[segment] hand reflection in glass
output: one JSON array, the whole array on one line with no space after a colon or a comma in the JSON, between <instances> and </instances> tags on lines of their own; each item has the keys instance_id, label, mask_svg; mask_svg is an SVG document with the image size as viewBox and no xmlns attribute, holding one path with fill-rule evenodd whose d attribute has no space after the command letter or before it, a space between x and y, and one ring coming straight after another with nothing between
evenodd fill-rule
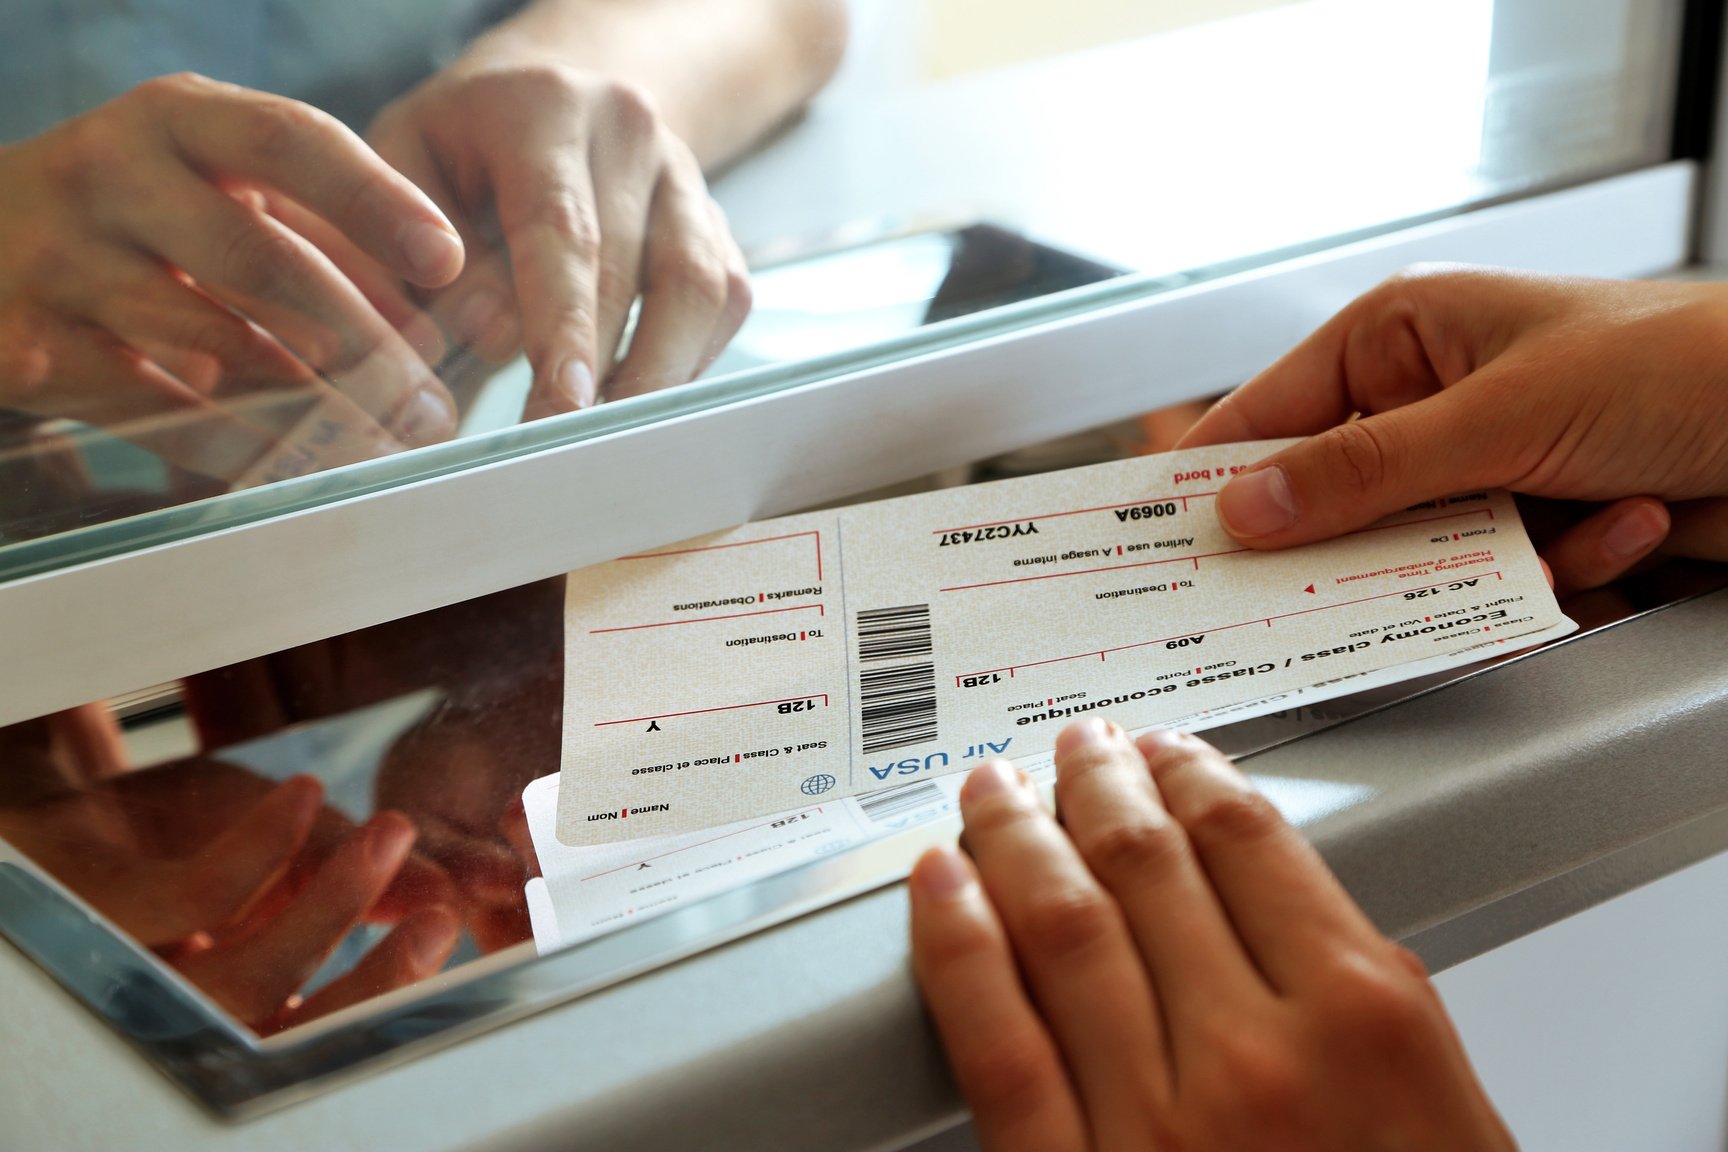
<instances>
[{"instance_id":1,"label":"hand reflection in glass","mask_svg":"<svg viewBox=\"0 0 1728 1152\"><path fill-rule=\"evenodd\" d=\"M0 835L143 945L150 947L236 1018L266 1035L437 973L457 942L460 929L450 882L435 865L410 854L416 836L411 822L396 812L380 812L358 828L323 804L318 782L299 776L275 786L239 768L203 758L81 782L91 771L73 745L91 746L91 718L62 716L5 729L0 744L14 779L0 814ZM351 929L362 922L395 924L393 930L349 971L303 999L299 992Z\"/></svg>"},{"instance_id":2,"label":"hand reflection in glass","mask_svg":"<svg viewBox=\"0 0 1728 1152\"><path fill-rule=\"evenodd\" d=\"M562 580L543 581L191 677L185 684L187 707L206 754L292 725L342 716L365 707L433 688L439 700L427 715L393 740L380 765L373 792L375 807L400 812L414 823L417 853L436 864L454 885L454 903L478 947L489 952L529 938L522 885L536 870L520 812L520 796L528 781L559 770L562 704Z\"/></svg>"}]
</instances>

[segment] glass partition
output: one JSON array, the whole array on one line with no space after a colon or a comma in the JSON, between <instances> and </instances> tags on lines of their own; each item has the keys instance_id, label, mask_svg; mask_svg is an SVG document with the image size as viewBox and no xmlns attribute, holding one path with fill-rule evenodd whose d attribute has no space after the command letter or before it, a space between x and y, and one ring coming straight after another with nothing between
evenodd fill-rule
<instances>
[{"instance_id":1,"label":"glass partition","mask_svg":"<svg viewBox=\"0 0 1728 1152\"><path fill-rule=\"evenodd\" d=\"M682 17L676 38L633 17L617 27L550 21L536 5L451 5L438 22L390 3L309 10L250 56L258 32L239 18L197 30L131 12L68 31L34 1L0 18L5 59L0 190L10 206L0 248L0 579L9 579L540 450L1025 326L1531 191L1658 162L1668 155L1681 0L1341 0L987 5L965 0L763 5L733 0ZM243 87L151 75L198 69ZM366 136L369 147L304 105L321 106ZM64 68L66 84L42 86L43 68Z\"/></svg>"},{"instance_id":2,"label":"glass partition","mask_svg":"<svg viewBox=\"0 0 1728 1152\"><path fill-rule=\"evenodd\" d=\"M137 51L89 54L63 106L0 101L0 448L0 582L477 467L1097 310L1530 193L1668 159L1682 0L1232 0L1229 4L871 0L854 5L843 33L837 4L705 3L706 38L623 25L598 38L544 19L536 5L449 4L450 27L383 3L277 32L368 81L342 84L223 53L257 35L234 13L197 32L117 16L106 32ZM951 834L951 798L906 792L797 829L797 851L767 852L672 907L623 882L577 919L549 895L526 804L558 772L563 692L560 581L555 578L0 728L0 929L218 1108L241 1109L398 1048L505 1020L900 877L923 838ZM1186 418L1175 412L984 463L969 478L1005 476L1168 443ZM1220 746L1242 756L1396 699L1388 693L1215 731ZM0 17L0 91L42 79L28 44L54 42L50 5L32 0ZM1718 572L1662 574L1574 608L1600 626L1722 582ZM327 120L251 93L265 87L324 107L370 139L401 175L342 176L371 155ZM547 198L507 208L501 165L527 159ZM184 65L227 77L246 89L148 77ZM368 210L428 231L334 227ZM410 24L418 37L381 63L366 56ZM541 136L522 86L560 114ZM605 60L552 52L575 41L605 46ZM769 9L803 12L793 25L762 24Z\"/></svg>"}]
</instances>

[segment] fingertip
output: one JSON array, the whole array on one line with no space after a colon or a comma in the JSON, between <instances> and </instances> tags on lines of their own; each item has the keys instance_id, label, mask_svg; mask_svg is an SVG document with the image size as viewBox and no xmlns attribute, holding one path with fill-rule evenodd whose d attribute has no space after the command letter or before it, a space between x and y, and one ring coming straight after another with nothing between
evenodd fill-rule
<instances>
[{"instance_id":1,"label":"fingertip","mask_svg":"<svg viewBox=\"0 0 1728 1152\"><path fill-rule=\"evenodd\" d=\"M598 403L598 387L594 372L590 365L580 358L565 359L552 373L551 385L553 393L564 406L563 411L574 411L592 407Z\"/></svg>"},{"instance_id":2,"label":"fingertip","mask_svg":"<svg viewBox=\"0 0 1728 1152\"><path fill-rule=\"evenodd\" d=\"M423 287L434 288L449 284L460 274L465 260L465 249L459 236L447 223L442 225L417 219L404 225L398 234L398 246L407 264L407 270L415 283Z\"/></svg>"},{"instance_id":3,"label":"fingertip","mask_svg":"<svg viewBox=\"0 0 1728 1152\"><path fill-rule=\"evenodd\" d=\"M396 935L400 936L402 953L411 971L410 978L417 979L440 970L458 943L463 922L453 912L443 906L433 906L415 913L397 926Z\"/></svg>"},{"instance_id":4,"label":"fingertip","mask_svg":"<svg viewBox=\"0 0 1728 1152\"><path fill-rule=\"evenodd\" d=\"M1614 521L1605 531L1602 539L1604 548L1613 558L1625 562L1640 559L1656 549L1666 538L1671 527L1671 517L1665 504L1653 498L1637 498L1623 502Z\"/></svg>"},{"instance_id":5,"label":"fingertip","mask_svg":"<svg viewBox=\"0 0 1728 1152\"><path fill-rule=\"evenodd\" d=\"M294 802L296 807L305 807L309 813L315 813L322 802L324 791L322 783L318 778L308 774L300 773L289 777L276 786L274 791L278 795Z\"/></svg>"},{"instance_id":6,"label":"fingertip","mask_svg":"<svg viewBox=\"0 0 1728 1152\"><path fill-rule=\"evenodd\" d=\"M303 775L296 775L283 782L276 790L276 795L280 797L287 814L286 822L297 828L297 839L304 839L311 829L323 805L324 791L322 783L314 777Z\"/></svg>"},{"instance_id":7,"label":"fingertip","mask_svg":"<svg viewBox=\"0 0 1728 1152\"><path fill-rule=\"evenodd\" d=\"M938 845L925 851L916 862L909 880L916 895L934 900L948 900L964 894L976 884L976 875L970 862L954 846Z\"/></svg>"},{"instance_id":8,"label":"fingertip","mask_svg":"<svg viewBox=\"0 0 1728 1152\"><path fill-rule=\"evenodd\" d=\"M1096 716L1081 719L1066 726L1059 733L1055 743L1055 757L1059 762L1066 759L1080 749L1122 741L1124 734L1121 729L1113 723Z\"/></svg>"},{"instance_id":9,"label":"fingertip","mask_svg":"<svg viewBox=\"0 0 1728 1152\"><path fill-rule=\"evenodd\" d=\"M407 857L417 836L415 826L405 815L392 810L386 810L377 813L368 820L361 830L368 863L381 870L395 871Z\"/></svg>"},{"instance_id":10,"label":"fingertip","mask_svg":"<svg viewBox=\"0 0 1728 1152\"><path fill-rule=\"evenodd\" d=\"M1019 773L1011 763L1001 758L987 759L971 771L961 789L962 803L974 803L1010 791L1019 784Z\"/></svg>"},{"instance_id":11,"label":"fingertip","mask_svg":"<svg viewBox=\"0 0 1728 1152\"><path fill-rule=\"evenodd\" d=\"M1211 749L1210 745L1190 734L1182 731L1166 729L1156 729L1142 734L1136 738L1135 745L1147 762L1149 768L1181 758L1199 755Z\"/></svg>"},{"instance_id":12,"label":"fingertip","mask_svg":"<svg viewBox=\"0 0 1728 1152\"><path fill-rule=\"evenodd\" d=\"M1216 504L1218 517L1225 530L1238 542L1249 543L1285 531L1295 524L1299 514L1299 505L1287 472L1281 465L1271 464L1240 474L1229 481L1219 493Z\"/></svg>"},{"instance_id":13,"label":"fingertip","mask_svg":"<svg viewBox=\"0 0 1728 1152\"><path fill-rule=\"evenodd\" d=\"M1216 400L1206 412L1177 439L1171 450L1173 451L1261 439L1235 410L1232 398L1236 393L1232 392Z\"/></svg>"}]
</instances>

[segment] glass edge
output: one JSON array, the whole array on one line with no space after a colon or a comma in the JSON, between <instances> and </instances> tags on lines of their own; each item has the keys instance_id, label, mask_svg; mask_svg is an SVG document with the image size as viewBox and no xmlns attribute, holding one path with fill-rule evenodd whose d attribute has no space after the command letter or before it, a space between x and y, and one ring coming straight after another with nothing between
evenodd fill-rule
<instances>
[{"instance_id":1,"label":"glass edge","mask_svg":"<svg viewBox=\"0 0 1728 1152\"><path fill-rule=\"evenodd\" d=\"M949 320L859 349L749 370L611 404L316 474L0 547L0 586L63 569L246 525L511 460L770 395L1106 309L1536 196L1565 190L1658 164L1649 159L1554 181L1536 182L1450 207L1180 271L1142 271Z\"/></svg>"}]
</instances>

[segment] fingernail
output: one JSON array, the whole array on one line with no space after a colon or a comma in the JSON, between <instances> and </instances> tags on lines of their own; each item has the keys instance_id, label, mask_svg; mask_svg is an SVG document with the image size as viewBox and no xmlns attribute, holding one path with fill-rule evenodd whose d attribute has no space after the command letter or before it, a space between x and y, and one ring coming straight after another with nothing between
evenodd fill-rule
<instances>
[{"instance_id":1,"label":"fingernail","mask_svg":"<svg viewBox=\"0 0 1728 1152\"><path fill-rule=\"evenodd\" d=\"M1179 747L1191 742L1192 738L1183 733L1174 730L1162 729L1155 729L1144 733L1138 738L1138 742L1156 746Z\"/></svg>"},{"instance_id":2,"label":"fingernail","mask_svg":"<svg viewBox=\"0 0 1728 1152\"><path fill-rule=\"evenodd\" d=\"M423 280L432 283L441 283L454 276L460 269L464 257L460 240L444 229L425 222L412 222L403 228L399 237L400 248L416 275Z\"/></svg>"},{"instance_id":3,"label":"fingernail","mask_svg":"<svg viewBox=\"0 0 1728 1152\"><path fill-rule=\"evenodd\" d=\"M973 884L971 871L956 849L944 846L929 849L920 860L914 872L916 883L923 893L931 897L948 898L963 891Z\"/></svg>"},{"instance_id":4,"label":"fingernail","mask_svg":"<svg viewBox=\"0 0 1728 1152\"><path fill-rule=\"evenodd\" d=\"M1661 542L1666 530L1661 515L1654 507L1646 504L1635 508L1620 517L1603 535L1603 545L1612 555L1624 559L1640 557Z\"/></svg>"},{"instance_id":5,"label":"fingernail","mask_svg":"<svg viewBox=\"0 0 1728 1152\"><path fill-rule=\"evenodd\" d=\"M992 759L985 762L973 770L963 787L963 791L970 799L979 800L1017 788L1019 784L1018 774L1013 766L1004 760Z\"/></svg>"},{"instance_id":6,"label":"fingernail","mask_svg":"<svg viewBox=\"0 0 1728 1152\"><path fill-rule=\"evenodd\" d=\"M1284 529L1295 521L1298 509L1287 475L1281 467L1275 465L1238 476L1225 486L1218 497L1218 513L1227 531L1237 538L1264 536Z\"/></svg>"},{"instance_id":7,"label":"fingernail","mask_svg":"<svg viewBox=\"0 0 1728 1152\"><path fill-rule=\"evenodd\" d=\"M593 406L598 402L597 386L593 372L586 363L580 360L568 360L561 365L556 374L555 386L566 400L577 410Z\"/></svg>"},{"instance_id":8,"label":"fingernail","mask_svg":"<svg viewBox=\"0 0 1728 1152\"><path fill-rule=\"evenodd\" d=\"M1117 730L1115 726L1097 717L1087 717L1064 728L1058 735L1054 753L1060 759L1081 748L1101 746L1114 741Z\"/></svg>"},{"instance_id":9,"label":"fingernail","mask_svg":"<svg viewBox=\"0 0 1728 1152\"><path fill-rule=\"evenodd\" d=\"M399 416L396 431L412 445L420 445L448 439L455 427L455 414L450 403L439 389L425 388L412 397Z\"/></svg>"},{"instance_id":10,"label":"fingernail","mask_svg":"<svg viewBox=\"0 0 1728 1152\"><path fill-rule=\"evenodd\" d=\"M502 298L491 289L480 289L459 308L456 320L456 330L461 340L468 344L479 344L484 342L498 323L502 310Z\"/></svg>"},{"instance_id":11,"label":"fingernail","mask_svg":"<svg viewBox=\"0 0 1728 1152\"><path fill-rule=\"evenodd\" d=\"M457 924L456 918L440 909L413 919L401 929L408 935L403 946L412 965L419 971L435 971L440 968L453 947Z\"/></svg>"}]
</instances>

